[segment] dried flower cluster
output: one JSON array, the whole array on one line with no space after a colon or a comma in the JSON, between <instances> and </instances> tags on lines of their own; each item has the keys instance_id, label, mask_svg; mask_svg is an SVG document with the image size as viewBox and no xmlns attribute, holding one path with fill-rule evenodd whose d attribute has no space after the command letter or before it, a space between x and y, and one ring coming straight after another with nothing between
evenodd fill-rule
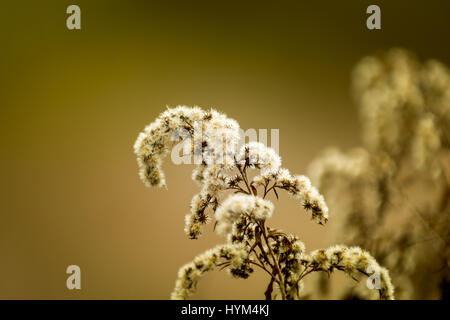
<instances>
[{"instance_id":1,"label":"dried flower cluster","mask_svg":"<svg viewBox=\"0 0 450 320\"><path fill-rule=\"evenodd\" d=\"M226 264L228 265L230 274L237 277L245 278L248 273L253 272L249 265L248 253L242 245L224 244L226 245L220 245L213 249L211 249L196 257L193 262L191 262L181 267L178 273L178 278L176 282L176 286L171 296L172 300L183 300L187 298L195 292L196 286L201 277L207 272L212 270L216 267Z\"/></svg>"},{"instance_id":2,"label":"dried flower cluster","mask_svg":"<svg viewBox=\"0 0 450 320\"><path fill-rule=\"evenodd\" d=\"M370 270L379 270L381 285L378 289L381 299L394 299L393 288L387 270L381 267L367 252L355 247L338 246L308 254L303 243L297 237L266 226L266 220L273 216L274 204L265 198L271 192L278 198L278 192L284 190L299 202L304 209L311 214L312 220L320 224L325 224L328 219L328 208L322 196L306 176L291 174L288 170L281 167L281 159L275 151L258 142L251 142L239 147L239 127L237 122L214 110L204 111L198 108L176 107L163 113L139 135L135 147L141 178L147 186L165 186L164 176L161 170L162 159L168 152L173 142L174 133L185 130L191 134L189 153L202 158L193 171L192 177L200 187L200 192L193 197L190 211L185 218L185 233L192 239L197 239L201 235L203 225L210 221L210 213L215 217L215 231L226 240L226 244L218 246L198 256L180 269L171 299L185 299L195 292L198 281L205 273L217 267L226 268L233 277L247 278L257 266L271 277L265 294L266 300L278 297L285 299L297 299L301 297L304 276L315 272L331 273L336 270L342 271L353 277L357 274L370 275ZM248 172L252 169L257 171L253 178L249 177ZM180 141L179 136L175 135L175 141ZM201 134L198 134L196 128L201 128Z\"/></svg>"},{"instance_id":3,"label":"dried flower cluster","mask_svg":"<svg viewBox=\"0 0 450 320\"><path fill-rule=\"evenodd\" d=\"M400 49L393 49L387 52L363 59L356 68L353 75L353 91L360 110L364 146L343 153L337 149L328 149L310 165L310 177L327 197L331 208L342 224L336 237L341 242L358 245L369 250L380 263L387 266L393 275L398 298L441 298L448 291L450 278L449 221L449 199L450 192L449 175L450 73L446 66L434 60L421 64L412 54ZM364 293L356 292L357 296L364 297Z\"/></svg>"},{"instance_id":4,"label":"dried flower cluster","mask_svg":"<svg viewBox=\"0 0 450 320\"><path fill-rule=\"evenodd\" d=\"M236 144L239 139L239 127L237 122L214 110L205 112L201 109L196 107L190 108L180 106L173 109L169 109L163 113L153 122L144 129L135 142L134 149L138 161L140 178L148 186L165 186L165 177L161 167L162 161L168 153L171 146L178 142L183 138L182 133L186 132L192 136L191 152L197 155L200 155L205 164L215 163L218 157L223 157L222 163L226 165L232 161L228 158L231 152L224 152L222 148L234 151ZM220 146L220 150L213 147Z\"/></svg>"}]
</instances>

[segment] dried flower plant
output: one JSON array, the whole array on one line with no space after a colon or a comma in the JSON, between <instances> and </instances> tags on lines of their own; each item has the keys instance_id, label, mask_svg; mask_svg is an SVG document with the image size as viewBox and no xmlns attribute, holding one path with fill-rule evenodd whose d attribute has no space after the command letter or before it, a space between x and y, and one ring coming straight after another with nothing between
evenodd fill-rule
<instances>
[{"instance_id":1,"label":"dried flower plant","mask_svg":"<svg viewBox=\"0 0 450 320\"><path fill-rule=\"evenodd\" d=\"M342 225L338 230L336 238L345 243L361 246L372 252L378 261L389 268L395 281L397 296L404 299L442 297L448 289L450 279L449 220L449 202L450 188L448 172L449 168L450 74L446 66L434 60L422 64L410 53L400 49L391 49L390 51L363 59L356 68L353 75L353 91L360 110L364 143L362 147L345 152L334 149L328 149L310 165L310 175L320 190L326 195L331 208ZM365 297L366 292L355 291L352 296Z\"/></svg>"},{"instance_id":2,"label":"dried flower plant","mask_svg":"<svg viewBox=\"0 0 450 320\"><path fill-rule=\"evenodd\" d=\"M299 201L315 222L325 224L328 219L328 208L322 196L306 176L292 175L287 169L281 168L281 160L274 150L258 142L251 142L238 149L239 129L237 122L214 110L204 111L198 108L177 107L164 112L139 135L134 147L138 162L141 178L147 186L165 186L164 174L161 169L162 160L173 144L181 141L180 130L188 131L192 138L185 149L202 160L193 171L192 177L199 185L202 190L192 198L190 212L186 215L185 233L192 239L196 239L201 235L203 225L210 221L209 212L215 216L215 231L226 239L226 243L197 256L193 261L180 268L171 299L185 299L194 293L201 276L215 268L226 268L232 277L247 278L257 266L269 275L265 298L299 299L302 293L303 279L308 275L315 272L331 273L336 270L342 271L355 278L359 275L370 275L371 270L378 272L380 281L379 296L383 299L394 299L393 287L387 270L381 267L369 253L357 247L336 246L323 250L317 250L308 254L303 243L297 236L267 227L265 222L273 215L274 205L265 197L272 192L278 199L278 192L283 190ZM252 169L258 172L252 179L247 172ZM197 134L197 128L201 128L201 134Z\"/></svg>"}]
</instances>

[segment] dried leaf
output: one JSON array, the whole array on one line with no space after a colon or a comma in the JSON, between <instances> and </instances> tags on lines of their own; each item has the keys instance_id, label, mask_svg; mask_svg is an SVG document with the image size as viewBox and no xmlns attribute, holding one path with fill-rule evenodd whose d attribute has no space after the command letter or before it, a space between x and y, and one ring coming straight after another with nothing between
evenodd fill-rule
<instances>
[{"instance_id":1,"label":"dried leaf","mask_svg":"<svg viewBox=\"0 0 450 320\"><path fill-rule=\"evenodd\" d=\"M257 196L257 189L252 185L251 184L251 188L254 196Z\"/></svg>"}]
</instances>

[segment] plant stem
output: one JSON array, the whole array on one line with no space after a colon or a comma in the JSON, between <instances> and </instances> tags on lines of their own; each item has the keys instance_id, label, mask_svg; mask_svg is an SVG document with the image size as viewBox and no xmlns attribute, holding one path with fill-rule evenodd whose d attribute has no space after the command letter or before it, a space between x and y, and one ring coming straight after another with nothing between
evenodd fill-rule
<instances>
[{"instance_id":1,"label":"plant stem","mask_svg":"<svg viewBox=\"0 0 450 320\"><path fill-rule=\"evenodd\" d=\"M268 240L266 233L264 222L263 221L260 227L262 230L262 234L264 238L268 248L270 254L273 260L274 264L275 271L276 271L279 277L280 290L282 295L282 299L286 301L286 295L285 290L284 279L279 266L278 261L275 256Z\"/></svg>"}]
</instances>

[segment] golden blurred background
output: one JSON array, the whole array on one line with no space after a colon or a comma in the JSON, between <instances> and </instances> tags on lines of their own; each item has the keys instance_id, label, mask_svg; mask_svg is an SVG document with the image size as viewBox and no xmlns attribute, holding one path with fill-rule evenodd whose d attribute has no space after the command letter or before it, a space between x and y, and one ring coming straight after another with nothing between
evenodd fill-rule
<instances>
[{"instance_id":1,"label":"golden blurred background","mask_svg":"<svg viewBox=\"0 0 450 320\"><path fill-rule=\"evenodd\" d=\"M0 10L1 121L0 260L0 299L168 299L173 288L178 268L199 253L223 241L212 232L212 224L207 226L205 235L198 240L188 240L183 231L184 215L197 188L190 178L191 166L176 166L168 160L164 166L169 190L146 188L139 179L132 147L138 133L169 105L196 105L216 108L238 121L243 129L280 129L280 152L285 167L296 173L305 173L308 163L325 147L334 145L346 149L359 143L357 110L349 95L350 73L359 58L393 46L406 47L422 58L436 58L450 65L450 3L446 1L376 1L381 8L382 30L371 31L366 28L366 9L373 1L332 1L322 2L288 1L269 2L253 1L42 1L3 1ZM268 280L261 271L246 280L230 280L224 272L214 272L205 277L193 299L261 299ZM331 244L326 227L314 225L295 201L282 194L276 205L276 213L270 224L299 235L311 250ZM82 290L66 289L66 267L72 264L81 266ZM81 7L81 30L67 30L66 9L72 3ZM334 223L331 211L329 224Z\"/></svg>"}]
</instances>

